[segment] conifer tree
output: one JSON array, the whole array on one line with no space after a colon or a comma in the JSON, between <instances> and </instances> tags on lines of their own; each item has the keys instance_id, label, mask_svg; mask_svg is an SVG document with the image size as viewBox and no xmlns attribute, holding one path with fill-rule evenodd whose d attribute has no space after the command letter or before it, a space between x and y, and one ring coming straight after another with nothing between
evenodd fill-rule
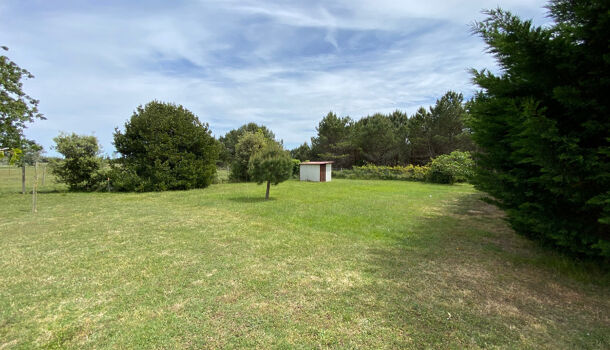
<instances>
[{"instance_id":1,"label":"conifer tree","mask_svg":"<svg viewBox=\"0 0 610 350\"><path fill-rule=\"evenodd\" d=\"M610 89L610 2L601 0L555 0L547 7L555 23L548 27L535 27L530 20L523 20L501 9L488 11L486 20L475 24L474 31L481 36L501 67L501 73L494 74L487 70L473 71L474 80L482 89L469 105L470 123L473 133L472 137L481 149L477 162L478 167L476 181L478 188L490 194L498 205L506 210L510 222L516 231L565 251L581 255L610 258L610 100L606 94Z\"/></svg>"}]
</instances>

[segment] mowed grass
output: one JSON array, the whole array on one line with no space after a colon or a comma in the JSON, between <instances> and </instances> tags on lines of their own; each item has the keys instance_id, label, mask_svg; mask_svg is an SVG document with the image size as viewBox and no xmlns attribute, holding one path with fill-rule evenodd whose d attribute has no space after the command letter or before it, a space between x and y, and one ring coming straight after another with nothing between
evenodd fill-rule
<instances>
[{"instance_id":1,"label":"mowed grass","mask_svg":"<svg viewBox=\"0 0 610 350\"><path fill-rule=\"evenodd\" d=\"M136 194L112 193L66 193L63 187L47 181L38 198L38 214L31 213L31 195L20 195L19 172L0 169L0 349L35 348L379 348L610 348L610 291L608 274L591 264L579 263L537 247L510 231L498 210L480 201L481 194L468 185L445 186L409 182L337 180L327 183L285 182L271 189L272 200L264 201L264 187L253 184L218 184L202 190Z\"/></svg>"}]
</instances>

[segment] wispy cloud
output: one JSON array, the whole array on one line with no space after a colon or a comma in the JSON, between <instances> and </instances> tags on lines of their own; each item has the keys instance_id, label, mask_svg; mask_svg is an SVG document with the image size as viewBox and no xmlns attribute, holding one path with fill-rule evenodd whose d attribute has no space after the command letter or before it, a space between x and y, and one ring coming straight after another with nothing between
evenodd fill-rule
<instances>
[{"instance_id":1,"label":"wispy cloud","mask_svg":"<svg viewBox=\"0 0 610 350\"><path fill-rule=\"evenodd\" d=\"M10 47L9 56L37 76L24 86L29 94L41 100L40 107L48 119L34 123L26 133L49 149L59 131L97 134L106 151L112 151L112 132L129 118L134 108L153 99L180 103L208 122L217 136L250 121L264 123L291 148L313 137L317 123L329 110L354 117L400 109L412 113L419 105L428 105L450 88L470 95L473 90L467 68L494 67L493 59L484 53L482 41L469 33L469 23L481 17L480 10L490 6L487 1L438 1L415 2L342 0L298 3L248 1L196 2L135 1L81 2L72 1L28 2L13 0L0 3L2 44ZM545 22L544 1L508 0L498 4L540 24Z\"/></svg>"}]
</instances>

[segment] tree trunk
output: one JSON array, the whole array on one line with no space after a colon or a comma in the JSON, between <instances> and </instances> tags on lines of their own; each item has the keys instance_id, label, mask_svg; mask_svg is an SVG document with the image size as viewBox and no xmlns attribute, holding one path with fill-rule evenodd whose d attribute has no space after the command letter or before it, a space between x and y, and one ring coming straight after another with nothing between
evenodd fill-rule
<instances>
[{"instance_id":1,"label":"tree trunk","mask_svg":"<svg viewBox=\"0 0 610 350\"><path fill-rule=\"evenodd\" d=\"M267 181L266 194L265 200L268 200L269 198L270 185L270 181Z\"/></svg>"},{"instance_id":2,"label":"tree trunk","mask_svg":"<svg viewBox=\"0 0 610 350\"><path fill-rule=\"evenodd\" d=\"M26 192L26 164L22 165L22 194L25 194Z\"/></svg>"}]
</instances>

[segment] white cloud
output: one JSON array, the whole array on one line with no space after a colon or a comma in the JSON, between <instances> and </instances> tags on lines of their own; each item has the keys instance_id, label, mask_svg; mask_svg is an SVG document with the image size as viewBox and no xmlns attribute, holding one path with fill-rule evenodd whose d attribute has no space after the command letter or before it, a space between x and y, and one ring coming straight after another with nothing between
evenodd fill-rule
<instances>
[{"instance_id":1,"label":"white cloud","mask_svg":"<svg viewBox=\"0 0 610 350\"><path fill-rule=\"evenodd\" d=\"M49 120L35 122L26 133L48 148L59 131L97 134L107 151L111 150L112 130L126 121L137 106L155 99L183 104L211 126L217 136L250 121L264 123L291 148L310 139L319 120L330 110L357 118L369 114L400 109L412 113L419 105L428 105L450 88L469 95L473 90L467 68L494 67L493 59L483 53L484 46L479 38L470 35L468 24L480 17L480 9L490 7L488 1L445 1L409 2L385 1L336 1L302 4L244 1L230 2L185 2L128 8L119 2L96 7L53 2L53 6L28 8L21 1L5 2L0 5L0 30L5 34L0 44L10 46L9 57L34 73L36 78L25 83L26 92L41 100L40 108ZM513 0L500 2L501 6L544 23L543 1Z\"/></svg>"}]
</instances>

